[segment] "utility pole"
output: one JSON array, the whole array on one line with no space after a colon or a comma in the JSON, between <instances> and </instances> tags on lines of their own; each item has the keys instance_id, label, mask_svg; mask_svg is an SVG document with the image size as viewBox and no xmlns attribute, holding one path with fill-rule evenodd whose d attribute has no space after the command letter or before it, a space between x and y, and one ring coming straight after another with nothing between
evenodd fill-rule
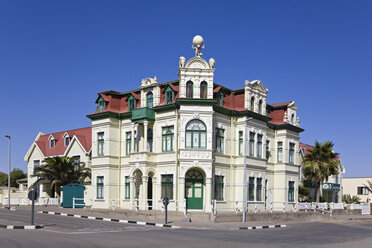
<instances>
[{"instance_id":1,"label":"utility pole","mask_svg":"<svg viewBox=\"0 0 372 248\"><path fill-rule=\"evenodd\" d=\"M252 117L248 117L250 118L246 118L245 123L243 135L244 135L243 138L244 153L243 151L244 157L244 162L243 181L243 213L242 222L244 223L246 220L246 210L247 194L247 190L246 185L247 177L246 166L247 168L246 161L246 150L247 132L247 125L249 121L253 119Z\"/></svg>"},{"instance_id":2,"label":"utility pole","mask_svg":"<svg viewBox=\"0 0 372 248\"><path fill-rule=\"evenodd\" d=\"M9 155L8 166L8 208L10 211L10 180L11 164L11 137L9 135L5 135L5 137L9 139L9 153L8 157Z\"/></svg>"}]
</instances>

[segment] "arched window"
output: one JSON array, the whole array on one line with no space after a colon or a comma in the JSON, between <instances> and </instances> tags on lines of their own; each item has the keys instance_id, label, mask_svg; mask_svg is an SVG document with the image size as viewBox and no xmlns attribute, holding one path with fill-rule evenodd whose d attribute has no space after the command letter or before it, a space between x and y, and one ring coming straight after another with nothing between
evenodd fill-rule
<instances>
[{"instance_id":1,"label":"arched window","mask_svg":"<svg viewBox=\"0 0 372 248\"><path fill-rule=\"evenodd\" d=\"M202 121L198 120L192 120L187 124L186 129L186 148L203 149L207 148L206 147L207 142L207 130L205 125Z\"/></svg>"},{"instance_id":2,"label":"arched window","mask_svg":"<svg viewBox=\"0 0 372 248\"><path fill-rule=\"evenodd\" d=\"M208 86L207 82L203 81L202 83L201 81L200 88L200 98L205 99L207 98L207 90Z\"/></svg>"},{"instance_id":3,"label":"arched window","mask_svg":"<svg viewBox=\"0 0 372 248\"><path fill-rule=\"evenodd\" d=\"M147 102L147 108L152 108L153 106L153 93L151 92L150 91L147 95L147 100L146 98Z\"/></svg>"},{"instance_id":4,"label":"arched window","mask_svg":"<svg viewBox=\"0 0 372 248\"><path fill-rule=\"evenodd\" d=\"M186 84L186 97L189 98L193 98L193 83L192 81L188 81Z\"/></svg>"},{"instance_id":5,"label":"arched window","mask_svg":"<svg viewBox=\"0 0 372 248\"><path fill-rule=\"evenodd\" d=\"M291 124L294 125L295 123L294 113L293 115L292 113L291 118Z\"/></svg>"},{"instance_id":6,"label":"arched window","mask_svg":"<svg viewBox=\"0 0 372 248\"><path fill-rule=\"evenodd\" d=\"M153 150L153 133L152 129L148 129L147 136L147 150L148 152L152 152Z\"/></svg>"},{"instance_id":7,"label":"arched window","mask_svg":"<svg viewBox=\"0 0 372 248\"><path fill-rule=\"evenodd\" d=\"M221 106L222 107L224 103L223 102L224 94L221 92L219 92L217 96L217 105Z\"/></svg>"},{"instance_id":8,"label":"arched window","mask_svg":"<svg viewBox=\"0 0 372 248\"><path fill-rule=\"evenodd\" d=\"M134 95L130 95L128 98L128 111L133 111L131 110L135 109L136 105L136 101L134 97L132 96Z\"/></svg>"},{"instance_id":9,"label":"arched window","mask_svg":"<svg viewBox=\"0 0 372 248\"><path fill-rule=\"evenodd\" d=\"M262 109L263 101L261 100L259 100L258 111L259 114L262 114Z\"/></svg>"},{"instance_id":10,"label":"arched window","mask_svg":"<svg viewBox=\"0 0 372 248\"><path fill-rule=\"evenodd\" d=\"M105 102L101 97L98 101L98 112L103 112L105 109Z\"/></svg>"},{"instance_id":11,"label":"arched window","mask_svg":"<svg viewBox=\"0 0 372 248\"><path fill-rule=\"evenodd\" d=\"M255 112L254 111L255 98L253 97L251 97L251 101L250 105L251 107L251 111Z\"/></svg>"}]
</instances>

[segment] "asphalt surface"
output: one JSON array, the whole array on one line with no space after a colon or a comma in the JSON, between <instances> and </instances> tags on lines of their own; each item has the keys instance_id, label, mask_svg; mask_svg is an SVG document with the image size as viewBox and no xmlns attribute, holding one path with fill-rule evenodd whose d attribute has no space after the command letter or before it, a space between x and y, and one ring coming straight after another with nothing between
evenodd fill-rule
<instances>
[{"instance_id":1,"label":"asphalt surface","mask_svg":"<svg viewBox=\"0 0 372 248\"><path fill-rule=\"evenodd\" d=\"M64 247L152 247L214 247L303 247L335 247L339 248L348 247L372 248L372 220L334 220L326 222L313 222L288 224L286 228L255 230L249 230L171 229L101 221L61 216L35 214L37 224L42 224L46 225L44 229L36 230L12 230L0 229L0 248L27 247L32 248L51 247L55 248ZM10 211L0 208L0 219L4 221L14 221L21 222L30 219L30 212L22 210Z\"/></svg>"}]
</instances>

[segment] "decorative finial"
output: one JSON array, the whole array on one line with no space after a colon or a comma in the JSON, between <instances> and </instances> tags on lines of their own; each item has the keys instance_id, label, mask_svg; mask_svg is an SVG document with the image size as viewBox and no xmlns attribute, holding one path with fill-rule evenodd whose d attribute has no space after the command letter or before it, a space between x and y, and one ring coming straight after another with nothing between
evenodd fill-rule
<instances>
[{"instance_id":1,"label":"decorative finial","mask_svg":"<svg viewBox=\"0 0 372 248\"><path fill-rule=\"evenodd\" d=\"M204 41L202 37L203 36L197 35L193 38L193 45L192 47L195 51L195 56L197 57L199 57L203 54L200 52L203 48L204 50Z\"/></svg>"}]
</instances>

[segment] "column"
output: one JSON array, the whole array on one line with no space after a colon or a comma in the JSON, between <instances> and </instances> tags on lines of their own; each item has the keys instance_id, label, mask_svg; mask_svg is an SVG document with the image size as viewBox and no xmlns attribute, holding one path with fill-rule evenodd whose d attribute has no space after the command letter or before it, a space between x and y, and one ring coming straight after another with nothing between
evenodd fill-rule
<instances>
[{"instance_id":1,"label":"column","mask_svg":"<svg viewBox=\"0 0 372 248\"><path fill-rule=\"evenodd\" d=\"M135 188L134 177L131 176L130 179L130 205L132 208L133 210L134 206L135 190L136 190Z\"/></svg>"},{"instance_id":2,"label":"column","mask_svg":"<svg viewBox=\"0 0 372 248\"><path fill-rule=\"evenodd\" d=\"M179 177L178 180L178 207L179 211L183 211L185 195L185 178L183 177Z\"/></svg>"},{"instance_id":3,"label":"column","mask_svg":"<svg viewBox=\"0 0 372 248\"><path fill-rule=\"evenodd\" d=\"M148 125L148 121L144 121L144 140L143 151L146 152L147 152L147 139Z\"/></svg>"},{"instance_id":4,"label":"column","mask_svg":"<svg viewBox=\"0 0 372 248\"><path fill-rule=\"evenodd\" d=\"M211 207L211 203L212 187L212 178L206 178L206 196L205 200L206 198L205 210L206 212L210 212L212 211Z\"/></svg>"},{"instance_id":5,"label":"column","mask_svg":"<svg viewBox=\"0 0 372 248\"><path fill-rule=\"evenodd\" d=\"M147 200L148 196L148 176L142 176L142 190L141 205L144 206L144 210L148 210L148 204Z\"/></svg>"}]
</instances>

